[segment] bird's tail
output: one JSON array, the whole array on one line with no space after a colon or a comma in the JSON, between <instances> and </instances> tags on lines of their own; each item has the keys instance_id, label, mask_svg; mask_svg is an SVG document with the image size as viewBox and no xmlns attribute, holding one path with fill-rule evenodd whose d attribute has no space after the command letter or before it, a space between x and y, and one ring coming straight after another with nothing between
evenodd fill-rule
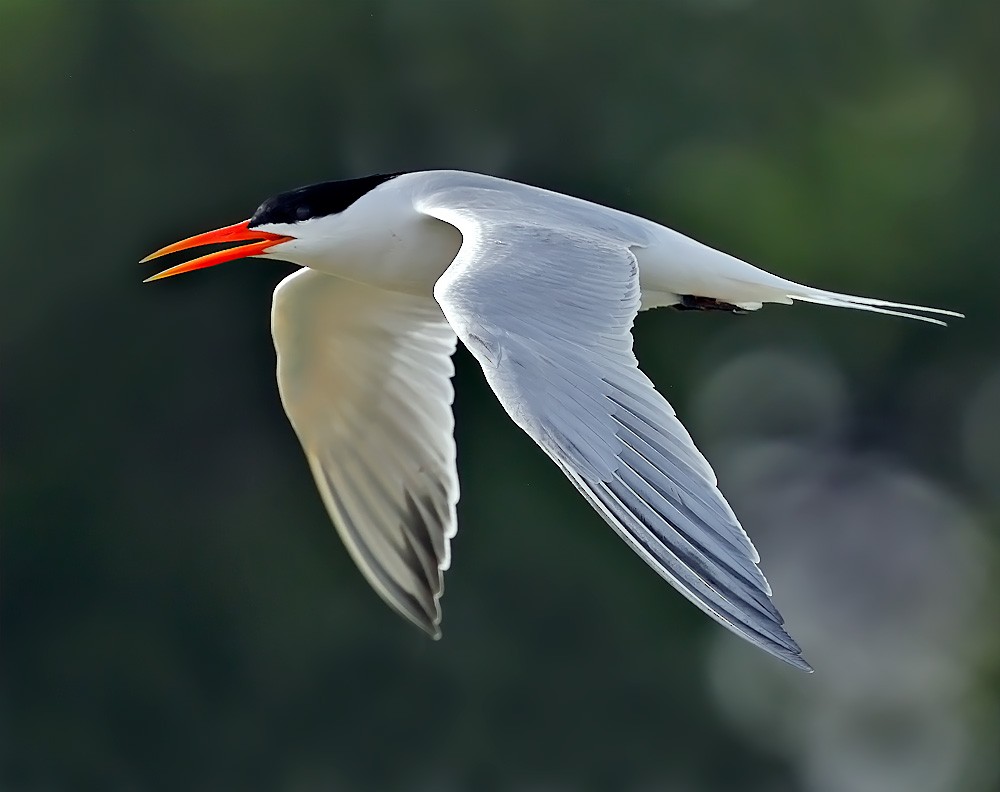
<instances>
[{"instance_id":1,"label":"bird's tail","mask_svg":"<svg viewBox=\"0 0 1000 792\"><path fill-rule=\"evenodd\" d=\"M797 288L788 292L787 296L794 301L799 301L828 306L853 309L906 318L944 326L946 321L925 314L955 318L964 318L963 314L950 310L888 301L832 292L794 284Z\"/></svg>"},{"instance_id":2,"label":"bird's tail","mask_svg":"<svg viewBox=\"0 0 1000 792\"><path fill-rule=\"evenodd\" d=\"M645 247L635 249L643 282L643 307L676 304L683 295L707 298L748 310L760 309L764 303L788 303L799 301L902 317L939 325L946 324L940 317L963 318L962 314L955 311L844 294L806 286L770 273L742 260L702 244L662 226L656 226L652 242Z\"/></svg>"}]
</instances>

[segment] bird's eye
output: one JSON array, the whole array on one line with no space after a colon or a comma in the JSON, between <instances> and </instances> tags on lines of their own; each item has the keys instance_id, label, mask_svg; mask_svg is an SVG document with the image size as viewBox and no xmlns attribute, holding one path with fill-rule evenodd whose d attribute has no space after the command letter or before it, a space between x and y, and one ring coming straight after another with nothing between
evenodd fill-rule
<instances>
[{"instance_id":1,"label":"bird's eye","mask_svg":"<svg viewBox=\"0 0 1000 792\"><path fill-rule=\"evenodd\" d=\"M309 207L305 206L299 206L296 210L296 216L297 220L302 221L308 219L311 215Z\"/></svg>"}]
</instances>

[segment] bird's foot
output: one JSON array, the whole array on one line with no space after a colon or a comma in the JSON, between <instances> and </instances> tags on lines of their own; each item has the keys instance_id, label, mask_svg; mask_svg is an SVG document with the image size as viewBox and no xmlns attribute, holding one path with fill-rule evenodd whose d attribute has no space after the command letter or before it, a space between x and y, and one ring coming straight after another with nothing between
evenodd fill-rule
<instances>
[{"instance_id":1,"label":"bird's foot","mask_svg":"<svg viewBox=\"0 0 1000 792\"><path fill-rule=\"evenodd\" d=\"M680 295L680 302L673 305L674 309L685 311L695 310L700 311L724 311L739 314L747 313L747 311L733 304L711 298L692 295Z\"/></svg>"}]
</instances>

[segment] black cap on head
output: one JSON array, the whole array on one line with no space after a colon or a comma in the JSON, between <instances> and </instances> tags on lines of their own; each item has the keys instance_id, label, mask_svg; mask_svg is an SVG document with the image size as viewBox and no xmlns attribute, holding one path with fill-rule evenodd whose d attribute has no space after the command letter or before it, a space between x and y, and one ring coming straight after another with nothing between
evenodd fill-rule
<instances>
[{"instance_id":1,"label":"black cap on head","mask_svg":"<svg viewBox=\"0 0 1000 792\"><path fill-rule=\"evenodd\" d=\"M260 205L247 225L251 227L267 224L292 224L313 218L335 214L344 210L361 197L379 185L402 174L392 173L390 174L377 174L355 179L327 182L306 186L280 194L270 198Z\"/></svg>"}]
</instances>

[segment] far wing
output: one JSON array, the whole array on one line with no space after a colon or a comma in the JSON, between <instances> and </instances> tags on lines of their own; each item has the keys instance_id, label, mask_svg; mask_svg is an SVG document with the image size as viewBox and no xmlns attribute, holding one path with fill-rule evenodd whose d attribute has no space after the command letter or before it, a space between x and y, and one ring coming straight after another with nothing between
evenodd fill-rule
<instances>
[{"instance_id":1,"label":"far wing","mask_svg":"<svg viewBox=\"0 0 1000 792\"><path fill-rule=\"evenodd\" d=\"M283 404L304 449L326 508L354 560L371 584L391 606L435 637L440 637L440 598L450 557L449 541L456 533L456 505L459 495L451 405L453 400L451 356L458 341L434 300L374 288L302 269L281 282L274 293L272 331L278 357L277 378Z\"/></svg>"},{"instance_id":2,"label":"far wing","mask_svg":"<svg viewBox=\"0 0 1000 792\"><path fill-rule=\"evenodd\" d=\"M580 205L550 206L547 198L521 194L509 201L501 192L471 190L424 196L417 209L457 227L464 237L460 253L435 286L435 295L451 325L479 361L492 388L511 418L541 446L598 512L643 559L697 606L734 632L798 668L810 669L769 598L770 590L756 563L760 558L717 487L715 475L668 404L638 367L632 349L631 328L640 303L637 263L629 245L640 243L594 206L595 217L588 219Z\"/></svg>"}]
</instances>

